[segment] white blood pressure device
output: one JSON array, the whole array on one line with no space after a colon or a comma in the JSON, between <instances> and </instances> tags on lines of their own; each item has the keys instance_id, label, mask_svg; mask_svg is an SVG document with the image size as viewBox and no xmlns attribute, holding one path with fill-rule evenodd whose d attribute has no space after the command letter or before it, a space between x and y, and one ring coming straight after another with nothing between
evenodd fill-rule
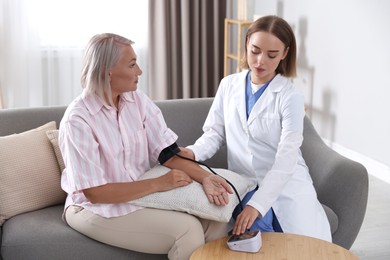
<instances>
[{"instance_id":1,"label":"white blood pressure device","mask_svg":"<svg viewBox=\"0 0 390 260\"><path fill-rule=\"evenodd\" d=\"M240 235L232 235L227 242L229 249L236 251L255 253L259 251L262 245L261 234L262 233L258 230L254 231L249 231L244 233Z\"/></svg>"}]
</instances>

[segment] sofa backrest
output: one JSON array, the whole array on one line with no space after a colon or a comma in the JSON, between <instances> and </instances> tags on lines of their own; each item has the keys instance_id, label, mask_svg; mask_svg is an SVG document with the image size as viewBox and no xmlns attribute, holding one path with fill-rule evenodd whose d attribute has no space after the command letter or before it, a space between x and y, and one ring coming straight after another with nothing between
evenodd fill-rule
<instances>
[{"instance_id":1,"label":"sofa backrest","mask_svg":"<svg viewBox=\"0 0 390 260\"><path fill-rule=\"evenodd\" d=\"M202 132L202 127L214 98L194 98L192 99L179 99L155 101L158 107L161 109L167 124L179 137L178 142L179 146L186 146L195 142L197 138L201 136ZM35 128L52 120L56 121L58 127L67 106L53 106L51 107L17 108L13 109L6 109L0 110L0 136L18 133ZM316 161L310 157L316 156L312 146L323 145L322 141L309 119L305 117L304 140L302 147L302 151L307 163L311 164ZM224 146L211 160L207 161L210 166L219 167L227 167L226 149ZM315 182L320 181L320 176L312 176Z\"/></svg>"},{"instance_id":2,"label":"sofa backrest","mask_svg":"<svg viewBox=\"0 0 390 260\"><path fill-rule=\"evenodd\" d=\"M179 137L178 142L179 146L186 146L194 143L198 137L202 135L202 127L214 98L194 98L192 99L178 99L155 101L156 105L161 109L167 124ZM18 133L35 128L52 120L56 121L58 127L67 106L52 106L50 107L18 108L12 109L6 109L0 110L0 136L10 135L8 134ZM323 142L313 127L309 119L305 117L305 128L304 135L305 139L302 148L304 157L310 157L313 151L312 150L313 143ZM215 156L206 163L214 167L227 167L226 147L223 147Z\"/></svg>"},{"instance_id":3,"label":"sofa backrest","mask_svg":"<svg viewBox=\"0 0 390 260\"><path fill-rule=\"evenodd\" d=\"M54 106L50 107L42 107L24 108L4 109L0 110L0 136L11 135L9 134L19 133L35 128L44 124L50 121L56 121L58 129L61 118L62 118L66 108L66 106Z\"/></svg>"}]
</instances>

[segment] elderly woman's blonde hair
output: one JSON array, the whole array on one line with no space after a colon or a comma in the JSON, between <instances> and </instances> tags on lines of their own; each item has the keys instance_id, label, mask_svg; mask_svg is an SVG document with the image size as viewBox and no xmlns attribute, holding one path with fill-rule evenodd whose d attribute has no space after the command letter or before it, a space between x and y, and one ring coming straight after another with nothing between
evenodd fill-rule
<instances>
[{"instance_id":1,"label":"elderly woman's blonde hair","mask_svg":"<svg viewBox=\"0 0 390 260\"><path fill-rule=\"evenodd\" d=\"M112 94L111 89L109 72L112 67L118 62L121 55L122 47L133 44L134 42L122 36L110 33L105 33L93 36L86 47L83 59L83 66L81 76L81 86L86 89L86 94L95 94L101 98L106 105L113 105Z\"/></svg>"}]
</instances>

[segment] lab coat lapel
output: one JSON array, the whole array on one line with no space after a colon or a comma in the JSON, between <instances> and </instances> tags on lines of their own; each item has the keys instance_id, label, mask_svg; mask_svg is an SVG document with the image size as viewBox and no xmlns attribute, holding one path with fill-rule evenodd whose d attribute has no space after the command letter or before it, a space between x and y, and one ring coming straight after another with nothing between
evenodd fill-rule
<instances>
[{"instance_id":1,"label":"lab coat lapel","mask_svg":"<svg viewBox=\"0 0 390 260\"><path fill-rule=\"evenodd\" d=\"M272 86L268 86L267 88L257 101L253 107L248 119L248 125L249 125L256 119L258 115L266 109L269 104L273 102L275 97L274 96L272 91L270 87Z\"/></svg>"},{"instance_id":2,"label":"lab coat lapel","mask_svg":"<svg viewBox=\"0 0 390 260\"><path fill-rule=\"evenodd\" d=\"M278 74L278 76L277 74L273 80L272 80L267 88L257 101L253 107L248 119L248 125L250 125L258 116L261 113L274 101L276 97L275 93L280 91L286 83L286 78Z\"/></svg>"},{"instance_id":3,"label":"lab coat lapel","mask_svg":"<svg viewBox=\"0 0 390 260\"><path fill-rule=\"evenodd\" d=\"M245 70L240 73L236 79L238 81L234 83L236 89L234 92L234 98L240 121L240 122L243 127L243 129L247 130L246 107L245 96L245 92L246 76L249 70Z\"/></svg>"}]
</instances>

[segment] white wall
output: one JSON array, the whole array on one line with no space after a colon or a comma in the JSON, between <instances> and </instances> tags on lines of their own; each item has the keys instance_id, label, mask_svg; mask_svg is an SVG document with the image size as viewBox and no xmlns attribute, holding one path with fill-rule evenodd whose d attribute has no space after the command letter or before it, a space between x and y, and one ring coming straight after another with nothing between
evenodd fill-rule
<instances>
[{"instance_id":1,"label":"white wall","mask_svg":"<svg viewBox=\"0 0 390 260\"><path fill-rule=\"evenodd\" d=\"M340 146L372 159L386 166L390 166L390 118L387 114L390 110L390 1L384 0L281 0L254 0L254 14L276 14L287 20L293 27L297 37L298 47L298 61L300 78L296 80L296 84L305 92L308 109L308 113L321 136Z\"/></svg>"}]
</instances>

